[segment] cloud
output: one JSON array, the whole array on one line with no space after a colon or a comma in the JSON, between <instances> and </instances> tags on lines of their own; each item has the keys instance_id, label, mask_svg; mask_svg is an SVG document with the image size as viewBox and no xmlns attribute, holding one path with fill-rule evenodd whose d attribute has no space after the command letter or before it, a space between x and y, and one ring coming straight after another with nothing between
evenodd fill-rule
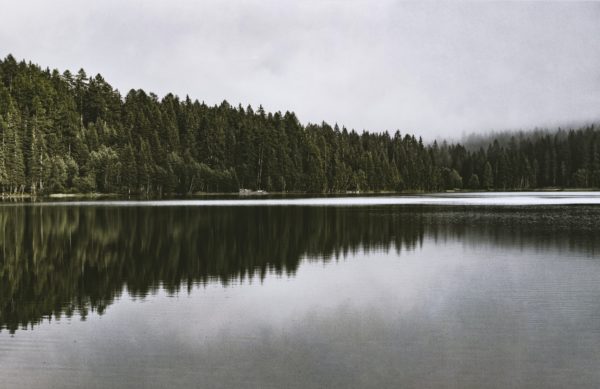
<instances>
[{"instance_id":1,"label":"cloud","mask_svg":"<svg viewBox=\"0 0 600 389\"><path fill-rule=\"evenodd\" d=\"M263 104L267 110L294 110L304 122L337 122L355 129L412 131L427 138L498 129L558 125L564 123L599 119L600 95L600 3L423 3L347 1L147 1L109 1L89 3L67 0L51 2L27 0L4 5L0 21L0 55L10 54L53 68L77 70L80 66L92 73L100 73L122 91L140 87L161 95L172 92L215 104L225 99L234 104Z\"/></svg>"}]
</instances>

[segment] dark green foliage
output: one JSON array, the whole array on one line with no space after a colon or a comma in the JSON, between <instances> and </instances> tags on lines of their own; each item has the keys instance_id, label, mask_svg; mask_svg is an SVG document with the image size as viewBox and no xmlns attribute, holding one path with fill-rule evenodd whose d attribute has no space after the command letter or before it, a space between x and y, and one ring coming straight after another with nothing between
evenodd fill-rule
<instances>
[{"instance_id":1,"label":"dark green foliage","mask_svg":"<svg viewBox=\"0 0 600 389\"><path fill-rule=\"evenodd\" d=\"M494 185L493 174L491 166L489 162L486 162L483 169L483 188L488 190L493 188Z\"/></svg>"},{"instance_id":2,"label":"dark green foliage","mask_svg":"<svg viewBox=\"0 0 600 389\"><path fill-rule=\"evenodd\" d=\"M365 132L359 133L325 123L301 125L294 113L268 113L261 107L233 107L227 101L212 107L186 97L184 101L170 93L161 99L142 90L131 90L123 97L99 75L91 76L80 70L76 73L45 70L34 64L16 61L11 55L0 61L0 193L11 193L94 192L157 195L168 193L233 192L243 188L282 192L413 191L436 191L459 188L497 190L521 190L545 187L600 187L600 133L594 126L551 134L537 132L529 136L501 137L474 151L460 144L423 144L422 140L409 135Z\"/></svg>"},{"instance_id":3,"label":"dark green foliage","mask_svg":"<svg viewBox=\"0 0 600 389\"><path fill-rule=\"evenodd\" d=\"M462 188L462 179L459 173L455 169L443 168L443 172L442 174L444 183L444 187L451 189L458 189Z\"/></svg>"},{"instance_id":4,"label":"dark green foliage","mask_svg":"<svg viewBox=\"0 0 600 389\"><path fill-rule=\"evenodd\" d=\"M477 174L472 174L470 178L469 179L467 186L468 189L472 189L477 190L475 189L480 189L480 185L479 178Z\"/></svg>"}]
</instances>

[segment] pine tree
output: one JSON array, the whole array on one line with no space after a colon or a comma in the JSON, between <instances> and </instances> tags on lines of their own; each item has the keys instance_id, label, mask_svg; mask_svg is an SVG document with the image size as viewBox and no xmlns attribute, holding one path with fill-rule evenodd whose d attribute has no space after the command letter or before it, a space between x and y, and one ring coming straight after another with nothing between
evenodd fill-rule
<instances>
[{"instance_id":1,"label":"pine tree","mask_svg":"<svg viewBox=\"0 0 600 389\"><path fill-rule=\"evenodd\" d=\"M7 176L7 184L11 193L23 192L25 189L25 166L23 154L23 150L21 144L21 124L20 115L15 106L11 104L4 127L4 151L5 165Z\"/></svg>"},{"instance_id":2,"label":"pine tree","mask_svg":"<svg viewBox=\"0 0 600 389\"><path fill-rule=\"evenodd\" d=\"M127 194L131 194L132 190L135 191L138 186L138 174L137 169L136 162L133 149L131 143L127 143L123 148L121 154L122 171L121 178L122 180L121 185L125 190Z\"/></svg>"},{"instance_id":3,"label":"pine tree","mask_svg":"<svg viewBox=\"0 0 600 389\"><path fill-rule=\"evenodd\" d=\"M480 184L478 175L476 174L472 174L469 179L467 186L470 189L478 189L480 188Z\"/></svg>"},{"instance_id":4,"label":"pine tree","mask_svg":"<svg viewBox=\"0 0 600 389\"><path fill-rule=\"evenodd\" d=\"M47 173L48 158L45 141L45 136L46 130L49 126L49 121L47 120L45 111L42 107L39 100L34 103L35 109L35 114L31 122L30 130L31 138L30 152L28 156L28 160L29 172L28 171L30 189L32 194L44 191L44 183Z\"/></svg>"},{"instance_id":5,"label":"pine tree","mask_svg":"<svg viewBox=\"0 0 600 389\"><path fill-rule=\"evenodd\" d=\"M488 162L486 162L483 171L483 177L482 182L483 188L489 190L493 188L494 186L493 174L491 164Z\"/></svg>"},{"instance_id":6,"label":"pine tree","mask_svg":"<svg viewBox=\"0 0 600 389\"><path fill-rule=\"evenodd\" d=\"M129 194L187 193L197 191L236 191L239 187L275 191L341 192L348 191L414 190L433 191L460 187L511 190L557 185L561 187L577 186L600 187L600 130L595 126L530 135L503 134L482 141L482 146L476 150L459 143L435 142L429 146L419 138L409 135L350 131L327 123L302 125L293 112L269 113L261 106L255 111L251 108L233 107L226 101L213 107L188 97L183 101L169 93L163 98L140 90L131 90L124 98L100 75L89 78L83 69L77 73L52 71L8 56L0 62L0 182L3 192L37 194L55 191L101 192L116 191Z\"/></svg>"}]
</instances>

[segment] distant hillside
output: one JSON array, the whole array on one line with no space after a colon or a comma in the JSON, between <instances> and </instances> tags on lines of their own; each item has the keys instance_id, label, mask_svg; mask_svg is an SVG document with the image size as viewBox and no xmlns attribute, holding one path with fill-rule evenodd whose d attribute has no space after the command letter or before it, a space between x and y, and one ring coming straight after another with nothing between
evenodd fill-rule
<instances>
[{"instance_id":1,"label":"distant hillside","mask_svg":"<svg viewBox=\"0 0 600 389\"><path fill-rule=\"evenodd\" d=\"M488 133L473 133L463 137L459 142L465 146L468 150L477 150L481 148L487 148L488 145L496 141L502 146L508 146L513 141L522 141L526 140L533 141L537 141L547 136L553 136L558 135L559 140L565 139L571 130L559 127L557 128L538 128L531 130L513 130L495 131ZM598 128L598 123L590 122L573 128L584 128L593 126Z\"/></svg>"},{"instance_id":2,"label":"distant hillside","mask_svg":"<svg viewBox=\"0 0 600 389\"><path fill-rule=\"evenodd\" d=\"M293 112L266 113L261 107L234 107L225 101L217 106L210 106L188 97L182 100L170 93L162 98L142 90L131 90L124 97L99 75L89 77L83 69L74 74L67 70L62 73L23 61L17 62L10 54L0 64L0 190L5 194L76 192L123 193L154 195L201 192L236 192L239 188L258 189L280 192L342 193L348 191L437 191L456 188L477 189L517 190L550 187L600 187L600 135L597 127L591 126L554 134L526 133L509 139L489 140L477 148L456 144L426 144L412 135L364 132L360 133L324 123L302 125Z\"/></svg>"}]
</instances>

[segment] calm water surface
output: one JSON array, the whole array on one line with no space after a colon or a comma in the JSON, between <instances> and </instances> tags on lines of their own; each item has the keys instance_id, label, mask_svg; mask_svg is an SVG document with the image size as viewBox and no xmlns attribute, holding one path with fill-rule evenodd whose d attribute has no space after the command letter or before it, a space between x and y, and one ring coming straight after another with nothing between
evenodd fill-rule
<instances>
[{"instance_id":1,"label":"calm water surface","mask_svg":"<svg viewBox=\"0 0 600 389\"><path fill-rule=\"evenodd\" d=\"M205 201L23 204L5 203L0 209L0 388L127 387L342 387L473 388L483 387L580 388L600 387L600 205L600 196L589 194L456 195L353 200L247 200L243 203Z\"/></svg>"}]
</instances>

